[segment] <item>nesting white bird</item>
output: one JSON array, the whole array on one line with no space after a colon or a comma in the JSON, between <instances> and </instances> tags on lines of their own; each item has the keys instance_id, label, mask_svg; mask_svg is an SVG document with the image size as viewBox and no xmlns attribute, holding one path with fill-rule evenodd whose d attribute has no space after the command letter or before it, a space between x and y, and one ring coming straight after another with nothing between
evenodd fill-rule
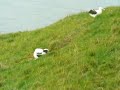
<instances>
[{"instance_id":1,"label":"nesting white bird","mask_svg":"<svg viewBox=\"0 0 120 90\"><path fill-rule=\"evenodd\" d=\"M49 50L47 49L36 48L33 54L34 58L37 59L41 56L47 54Z\"/></svg>"},{"instance_id":2,"label":"nesting white bird","mask_svg":"<svg viewBox=\"0 0 120 90\"><path fill-rule=\"evenodd\" d=\"M102 14L102 10L106 10L105 9L101 7L100 6L98 10L95 10L93 9L89 11L89 15L93 17L97 17L95 16Z\"/></svg>"}]
</instances>

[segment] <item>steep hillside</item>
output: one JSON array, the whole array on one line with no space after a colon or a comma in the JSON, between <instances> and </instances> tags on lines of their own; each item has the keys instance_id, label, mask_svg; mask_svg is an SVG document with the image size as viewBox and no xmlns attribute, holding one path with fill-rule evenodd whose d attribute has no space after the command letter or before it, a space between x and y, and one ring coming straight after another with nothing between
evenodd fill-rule
<instances>
[{"instance_id":1,"label":"steep hillside","mask_svg":"<svg viewBox=\"0 0 120 90\"><path fill-rule=\"evenodd\" d=\"M95 18L90 17L87 12L80 13L76 15L69 16L45 28L32 31L20 32L12 34L0 35L0 90L120 90L120 7L109 7L100 15ZM37 60L34 60L32 55L35 48L38 48L36 47L47 48L51 51L46 55L41 57Z\"/></svg>"}]
</instances>

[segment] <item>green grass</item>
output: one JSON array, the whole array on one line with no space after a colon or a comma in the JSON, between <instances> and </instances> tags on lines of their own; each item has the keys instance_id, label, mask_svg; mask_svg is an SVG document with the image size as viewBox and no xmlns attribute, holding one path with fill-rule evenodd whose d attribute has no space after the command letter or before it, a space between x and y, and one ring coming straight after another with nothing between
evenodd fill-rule
<instances>
[{"instance_id":1,"label":"green grass","mask_svg":"<svg viewBox=\"0 0 120 90\"><path fill-rule=\"evenodd\" d=\"M81 13L74 15L69 16L45 28L39 29L32 31L20 32L2 35L0 35L0 90L120 90L120 7L108 7L103 13L95 18L90 17L88 13L86 12ZM47 48L51 51L46 55L41 57L37 60L34 60L32 55L34 51L34 49L39 47L42 48Z\"/></svg>"}]
</instances>

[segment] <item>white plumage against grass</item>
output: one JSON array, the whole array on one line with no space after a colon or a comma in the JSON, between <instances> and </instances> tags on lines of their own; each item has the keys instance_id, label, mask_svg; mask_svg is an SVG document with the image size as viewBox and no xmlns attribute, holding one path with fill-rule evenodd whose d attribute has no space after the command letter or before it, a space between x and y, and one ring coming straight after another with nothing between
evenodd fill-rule
<instances>
[{"instance_id":1,"label":"white plumage against grass","mask_svg":"<svg viewBox=\"0 0 120 90\"><path fill-rule=\"evenodd\" d=\"M95 10L93 9L89 11L89 15L93 17L97 17L95 16L102 14L102 10L106 10L104 8L100 7L98 8L100 9Z\"/></svg>"},{"instance_id":2,"label":"white plumage against grass","mask_svg":"<svg viewBox=\"0 0 120 90\"><path fill-rule=\"evenodd\" d=\"M49 50L47 49L36 48L33 54L34 58L37 59L41 56L47 54Z\"/></svg>"}]
</instances>

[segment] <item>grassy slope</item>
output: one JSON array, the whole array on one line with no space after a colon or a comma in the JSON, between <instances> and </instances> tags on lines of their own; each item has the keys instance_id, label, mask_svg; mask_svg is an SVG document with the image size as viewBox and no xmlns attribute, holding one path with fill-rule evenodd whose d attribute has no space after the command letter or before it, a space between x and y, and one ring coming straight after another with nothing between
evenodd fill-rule
<instances>
[{"instance_id":1,"label":"grassy slope","mask_svg":"<svg viewBox=\"0 0 120 90\"><path fill-rule=\"evenodd\" d=\"M119 90L120 88L120 31L120 7L110 7L105 10L103 14L95 18L90 17L86 12L75 15L69 16L58 22L54 24L42 29L29 32L19 32L14 34L0 35L0 89L3 90L68 90L104 90ZM38 47L49 48L51 52L45 56L43 56L37 60L31 59L34 49Z\"/></svg>"}]
</instances>

